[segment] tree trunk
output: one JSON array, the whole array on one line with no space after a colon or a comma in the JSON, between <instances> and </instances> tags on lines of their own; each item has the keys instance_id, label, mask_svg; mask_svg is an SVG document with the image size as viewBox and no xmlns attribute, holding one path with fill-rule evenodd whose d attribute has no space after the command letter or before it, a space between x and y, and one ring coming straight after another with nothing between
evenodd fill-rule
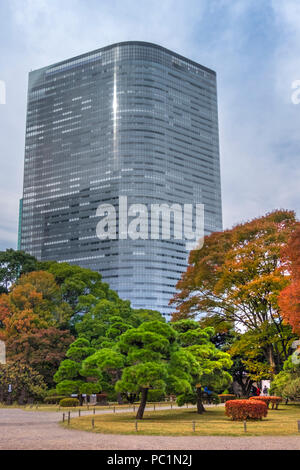
<instances>
[{"instance_id":1,"label":"tree trunk","mask_svg":"<svg viewBox=\"0 0 300 470\"><path fill-rule=\"evenodd\" d=\"M197 413L200 414L201 414L206 411L203 405L202 396L202 391L201 387L198 387L197 390Z\"/></svg>"},{"instance_id":2,"label":"tree trunk","mask_svg":"<svg viewBox=\"0 0 300 470\"><path fill-rule=\"evenodd\" d=\"M266 353L267 359L269 363L271 371L271 375L274 376L276 373L276 365L274 356L274 352L273 345L271 344L266 347Z\"/></svg>"},{"instance_id":3,"label":"tree trunk","mask_svg":"<svg viewBox=\"0 0 300 470\"><path fill-rule=\"evenodd\" d=\"M148 388L142 388L141 399L140 405L137 412L136 419L143 419L144 412L146 405L148 392Z\"/></svg>"},{"instance_id":4,"label":"tree trunk","mask_svg":"<svg viewBox=\"0 0 300 470\"><path fill-rule=\"evenodd\" d=\"M82 406L84 401L84 398L82 394L79 394L78 397L79 401L79 405Z\"/></svg>"},{"instance_id":5,"label":"tree trunk","mask_svg":"<svg viewBox=\"0 0 300 470\"><path fill-rule=\"evenodd\" d=\"M124 403L122 397L121 393L119 391L117 394L117 400L119 405L122 405Z\"/></svg>"}]
</instances>

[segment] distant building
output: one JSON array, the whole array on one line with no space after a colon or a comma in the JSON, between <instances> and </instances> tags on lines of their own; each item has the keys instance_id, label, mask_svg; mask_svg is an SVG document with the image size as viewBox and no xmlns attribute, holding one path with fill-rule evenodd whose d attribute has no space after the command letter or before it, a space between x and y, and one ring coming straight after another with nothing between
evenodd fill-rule
<instances>
[{"instance_id":1,"label":"distant building","mask_svg":"<svg viewBox=\"0 0 300 470\"><path fill-rule=\"evenodd\" d=\"M99 271L105 280L122 298L131 300L133 307L156 309L167 315L173 310L167 305L174 292L174 287L187 265L187 252L184 239L123 239L119 230L115 239L100 240L95 232L99 221L98 206L105 204L117 206L119 197L126 196L129 204L174 204L201 203L205 205L205 233L222 230L222 220L217 103L216 78L215 72L160 46L142 42L126 42L116 44L31 72L29 76L21 239L20 248L40 259L64 261Z\"/></svg>"}]
</instances>

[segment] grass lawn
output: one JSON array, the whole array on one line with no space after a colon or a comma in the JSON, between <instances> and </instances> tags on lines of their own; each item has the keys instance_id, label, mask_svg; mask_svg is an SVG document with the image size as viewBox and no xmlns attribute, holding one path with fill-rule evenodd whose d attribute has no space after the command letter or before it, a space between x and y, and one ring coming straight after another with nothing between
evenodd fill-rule
<instances>
[{"instance_id":1,"label":"grass lawn","mask_svg":"<svg viewBox=\"0 0 300 470\"><path fill-rule=\"evenodd\" d=\"M300 434L298 431L297 420L300 420L300 405L294 405L280 405L279 410L269 410L268 416L261 421L247 421L247 433L244 432L243 422L232 421L225 414L223 406L209 407L203 415L198 415L194 409L178 409L168 410L146 411L143 420L138 422L138 433L135 429L135 413L132 412L128 413L125 412L113 414L99 415L93 415L71 418L70 424L62 423L63 426L73 429L112 434L168 435L177 436L193 435L204 436L210 435L227 436L265 436L269 435L279 436ZM95 428L92 428L92 419L94 419ZM195 421L195 433L193 430L193 421Z\"/></svg>"}]
</instances>

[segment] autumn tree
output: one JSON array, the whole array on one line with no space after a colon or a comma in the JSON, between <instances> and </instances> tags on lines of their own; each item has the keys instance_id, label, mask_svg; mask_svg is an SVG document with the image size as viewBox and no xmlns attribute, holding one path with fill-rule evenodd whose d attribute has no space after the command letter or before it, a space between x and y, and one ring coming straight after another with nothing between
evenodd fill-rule
<instances>
[{"instance_id":1,"label":"autumn tree","mask_svg":"<svg viewBox=\"0 0 300 470\"><path fill-rule=\"evenodd\" d=\"M237 226L230 230L213 233L205 238L204 247L200 250L191 251L188 268L177 285L178 292L170 302L177 307L173 319L194 318L200 314L208 316L217 315L225 321L234 322L236 327L246 331L268 330L272 326L272 335L262 344L262 351L271 368L271 374L277 370L277 364L281 364L288 356L292 334L287 335L283 324L283 320L278 304L278 297L282 289L286 287L289 281L282 271L281 251L297 226L294 212L279 210L265 216ZM281 344L280 350L276 349L275 338L277 344ZM276 355L280 356L277 360Z\"/></svg>"},{"instance_id":2,"label":"autumn tree","mask_svg":"<svg viewBox=\"0 0 300 470\"><path fill-rule=\"evenodd\" d=\"M283 266L283 270L290 274L290 283L281 293L279 299L279 305L281 309L282 316L292 327L294 332L300 335L300 227L295 231L291 236L286 248L282 251Z\"/></svg>"},{"instance_id":3,"label":"autumn tree","mask_svg":"<svg viewBox=\"0 0 300 470\"><path fill-rule=\"evenodd\" d=\"M34 271L20 277L16 284L13 285L9 293L0 295L0 307L1 337L7 338L18 335L37 329L45 329L51 327L67 327L72 312L68 304L61 299L60 291L56 283L53 275L44 271Z\"/></svg>"},{"instance_id":4,"label":"autumn tree","mask_svg":"<svg viewBox=\"0 0 300 470\"><path fill-rule=\"evenodd\" d=\"M38 372L43 378L48 387L54 387L53 376L60 364L65 358L66 352L75 338L70 334L69 330L62 330L52 327L47 329L38 329L22 333L16 336L9 337L6 342L7 360L13 362L17 362L29 365L34 370Z\"/></svg>"}]
</instances>

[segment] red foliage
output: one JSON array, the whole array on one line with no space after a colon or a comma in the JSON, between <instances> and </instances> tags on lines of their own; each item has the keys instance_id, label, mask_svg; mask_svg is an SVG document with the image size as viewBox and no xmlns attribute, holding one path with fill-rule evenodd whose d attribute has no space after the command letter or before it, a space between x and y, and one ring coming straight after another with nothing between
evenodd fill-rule
<instances>
[{"instance_id":1,"label":"red foliage","mask_svg":"<svg viewBox=\"0 0 300 470\"><path fill-rule=\"evenodd\" d=\"M281 310L282 316L292 327L295 333L300 334L300 227L298 227L292 235L286 247L282 252L283 270L291 275L291 282L281 293L279 299L279 306Z\"/></svg>"},{"instance_id":2,"label":"red foliage","mask_svg":"<svg viewBox=\"0 0 300 470\"><path fill-rule=\"evenodd\" d=\"M260 400L231 400L226 402L225 407L225 411L226 415L230 417L234 420L242 420L253 419L257 420L267 416L268 411L267 404Z\"/></svg>"},{"instance_id":3,"label":"red foliage","mask_svg":"<svg viewBox=\"0 0 300 470\"><path fill-rule=\"evenodd\" d=\"M250 400L257 400L262 401L266 403L268 408L269 408L269 404L271 403L272 407L273 410L275 405L277 410L278 408L278 406L282 399L281 397L271 396L258 396L256 397L250 397Z\"/></svg>"}]
</instances>

